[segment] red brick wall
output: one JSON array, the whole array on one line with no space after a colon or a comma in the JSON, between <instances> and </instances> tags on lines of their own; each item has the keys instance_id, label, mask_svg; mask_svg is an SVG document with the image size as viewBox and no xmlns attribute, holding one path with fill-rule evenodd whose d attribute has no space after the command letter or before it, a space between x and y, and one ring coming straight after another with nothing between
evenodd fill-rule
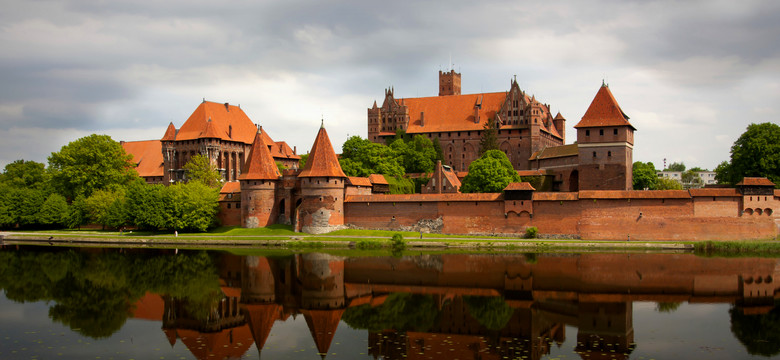
<instances>
[{"instance_id":1,"label":"red brick wall","mask_svg":"<svg viewBox=\"0 0 780 360\"><path fill-rule=\"evenodd\" d=\"M223 201L219 203L220 209L218 215L218 219L221 225L226 226L241 226L241 209L237 206L241 206L239 201Z\"/></svg>"}]
</instances>

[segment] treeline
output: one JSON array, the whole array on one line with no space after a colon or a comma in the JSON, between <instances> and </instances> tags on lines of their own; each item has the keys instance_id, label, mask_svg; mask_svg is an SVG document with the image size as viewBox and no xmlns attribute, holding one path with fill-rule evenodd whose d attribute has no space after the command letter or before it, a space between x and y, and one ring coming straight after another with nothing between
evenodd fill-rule
<instances>
[{"instance_id":1,"label":"treeline","mask_svg":"<svg viewBox=\"0 0 780 360\"><path fill-rule=\"evenodd\" d=\"M218 200L218 189L205 184L220 185L211 181L200 181L201 177L196 177L188 183L169 186L147 184L138 176L131 159L119 143L104 135L90 135L70 143L48 158L49 166L32 161L18 160L6 165L0 177L0 228L44 229L49 228L75 228L88 224L94 224L109 228L134 227L149 230L163 229L189 231L204 231L217 224ZM212 180L217 170L208 167L208 162L203 162L207 168L204 173Z\"/></svg>"}]
</instances>

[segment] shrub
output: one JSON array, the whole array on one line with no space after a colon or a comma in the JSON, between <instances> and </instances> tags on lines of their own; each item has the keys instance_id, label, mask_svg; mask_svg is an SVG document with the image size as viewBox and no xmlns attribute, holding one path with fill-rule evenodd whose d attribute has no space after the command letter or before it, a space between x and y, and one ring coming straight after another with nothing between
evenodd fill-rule
<instances>
[{"instance_id":1,"label":"shrub","mask_svg":"<svg viewBox=\"0 0 780 360\"><path fill-rule=\"evenodd\" d=\"M533 226L526 229L525 236L527 238L533 239L538 237L538 228L534 226Z\"/></svg>"}]
</instances>

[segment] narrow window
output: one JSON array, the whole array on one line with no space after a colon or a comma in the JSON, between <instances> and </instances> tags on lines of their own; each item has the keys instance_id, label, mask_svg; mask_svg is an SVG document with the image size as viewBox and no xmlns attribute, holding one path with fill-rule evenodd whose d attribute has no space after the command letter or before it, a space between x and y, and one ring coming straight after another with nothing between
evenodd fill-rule
<instances>
[{"instance_id":1,"label":"narrow window","mask_svg":"<svg viewBox=\"0 0 780 360\"><path fill-rule=\"evenodd\" d=\"M608 151L608 157L611 157L611 151Z\"/></svg>"},{"instance_id":2,"label":"narrow window","mask_svg":"<svg viewBox=\"0 0 780 360\"><path fill-rule=\"evenodd\" d=\"M586 136L589 136L590 135L590 131L588 130L586 130L585 133Z\"/></svg>"},{"instance_id":3,"label":"narrow window","mask_svg":"<svg viewBox=\"0 0 780 360\"><path fill-rule=\"evenodd\" d=\"M599 131L599 135L602 136L604 135L604 133L603 129L600 129Z\"/></svg>"},{"instance_id":4,"label":"narrow window","mask_svg":"<svg viewBox=\"0 0 780 360\"><path fill-rule=\"evenodd\" d=\"M618 135L618 129L616 128L614 129L613 130L613 135Z\"/></svg>"},{"instance_id":5,"label":"narrow window","mask_svg":"<svg viewBox=\"0 0 780 360\"><path fill-rule=\"evenodd\" d=\"M593 154L593 158L596 158L596 153L594 150Z\"/></svg>"}]
</instances>

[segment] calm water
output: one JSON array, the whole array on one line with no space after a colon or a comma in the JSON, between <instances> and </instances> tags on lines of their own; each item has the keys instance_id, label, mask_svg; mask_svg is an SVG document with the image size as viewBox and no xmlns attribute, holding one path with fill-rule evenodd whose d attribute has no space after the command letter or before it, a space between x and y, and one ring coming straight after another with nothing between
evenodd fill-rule
<instances>
[{"instance_id":1,"label":"calm water","mask_svg":"<svg viewBox=\"0 0 780 360\"><path fill-rule=\"evenodd\" d=\"M675 254L592 254L422 255L355 257L280 252L271 256L241 256L225 252L24 247L5 247L0 254L0 359L329 359L659 359L700 358L713 359L780 358L780 292L776 279L780 274L780 261L767 258L706 258Z\"/></svg>"}]
</instances>

